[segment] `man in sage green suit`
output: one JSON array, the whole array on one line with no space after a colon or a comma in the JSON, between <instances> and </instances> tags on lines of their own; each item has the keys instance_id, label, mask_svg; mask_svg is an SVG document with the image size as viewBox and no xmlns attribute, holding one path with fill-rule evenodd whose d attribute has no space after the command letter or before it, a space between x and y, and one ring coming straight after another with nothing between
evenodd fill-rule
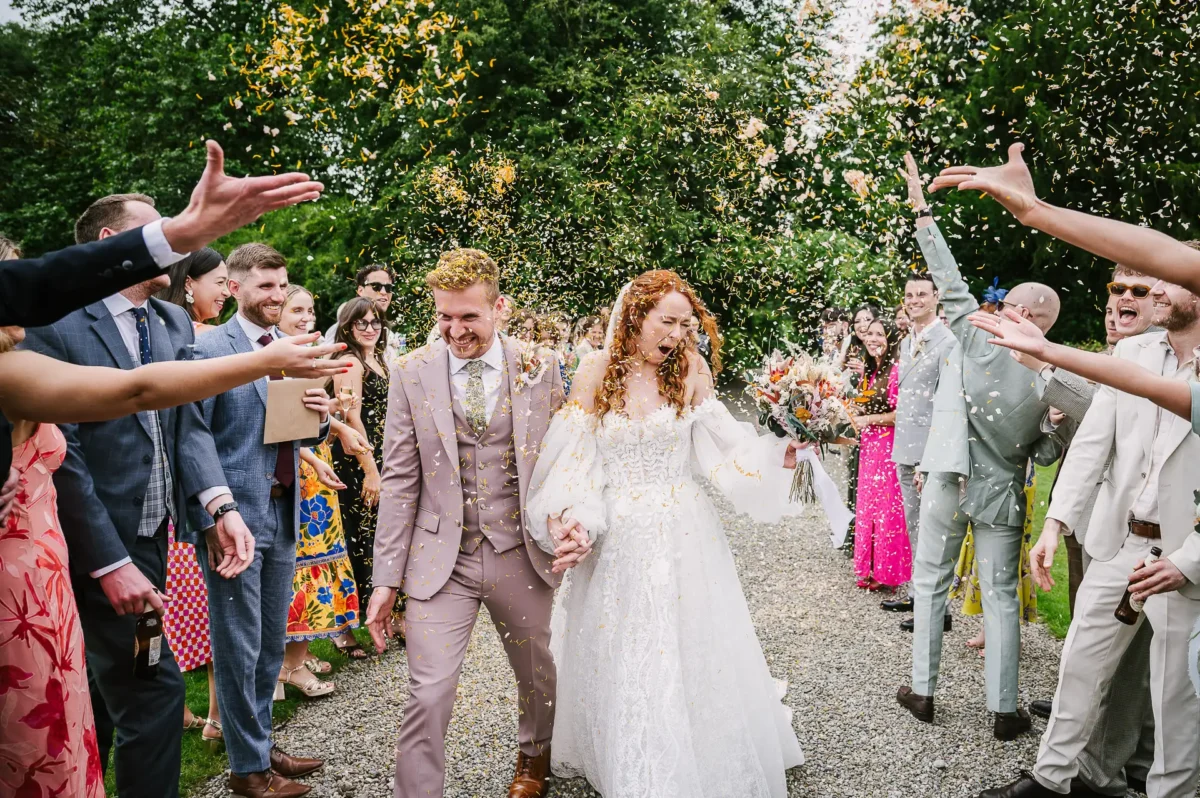
<instances>
[{"instance_id":1,"label":"man in sage green suit","mask_svg":"<svg viewBox=\"0 0 1200 798\"><path fill-rule=\"evenodd\" d=\"M999 739L1010 740L1030 727L1028 715L1017 708L1017 694L1020 645L1019 586L1020 556L1026 507L1024 488L1028 459L1045 465L1057 461L1075 425L1066 421L1049 434L1042 431L1049 407L1036 392L1034 375L970 324L968 316L979 309L925 203L914 163L910 165L910 196L918 213L916 236L945 308L947 323L960 345L951 353L938 385L930 434L920 468L926 474L920 513L920 531L914 565L914 626L912 687L902 687L897 698L917 719L931 723L942 645L944 613L955 564L969 523L973 528L988 647L985 669L988 707L996 715L994 734ZM1004 304L1048 331L1058 316L1059 300L1052 288L1028 282L1011 289Z\"/></svg>"}]
</instances>

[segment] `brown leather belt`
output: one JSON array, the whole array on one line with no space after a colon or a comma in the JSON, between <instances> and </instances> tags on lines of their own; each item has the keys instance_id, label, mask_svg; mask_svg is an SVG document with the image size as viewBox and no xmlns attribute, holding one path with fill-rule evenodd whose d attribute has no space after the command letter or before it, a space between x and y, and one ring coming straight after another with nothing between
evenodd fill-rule
<instances>
[{"instance_id":1,"label":"brown leather belt","mask_svg":"<svg viewBox=\"0 0 1200 798\"><path fill-rule=\"evenodd\" d=\"M1155 523L1145 522L1134 519L1130 519L1128 526L1130 533L1136 536L1148 539L1161 539L1161 528L1159 524Z\"/></svg>"},{"instance_id":2,"label":"brown leather belt","mask_svg":"<svg viewBox=\"0 0 1200 798\"><path fill-rule=\"evenodd\" d=\"M282 498L285 494L287 489L283 486L279 484L275 484L271 487L270 496L273 499Z\"/></svg>"}]
</instances>

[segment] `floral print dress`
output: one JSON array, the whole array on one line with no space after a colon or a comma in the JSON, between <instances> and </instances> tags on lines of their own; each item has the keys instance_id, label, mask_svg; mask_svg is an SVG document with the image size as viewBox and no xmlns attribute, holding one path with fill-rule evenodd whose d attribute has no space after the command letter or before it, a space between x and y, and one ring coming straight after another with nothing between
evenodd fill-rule
<instances>
[{"instance_id":1,"label":"floral print dress","mask_svg":"<svg viewBox=\"0 0 1200 798\"><path fill-rule=\"evenodd\" d=\"M289 610L287 629L287 642L297 642L336 636L360 625L359 594L345 542L337 492L320 481L315 470L306 462L300 461L301 487L300 524L297 540L297 560L293 586L294 594ZM312 450L319 458L328 463L331 459L328 443Z\"/></svg>"},{"instance_id":2,"label":"floral print dress","mask_svg":"<svg viewBox=\"0 0 1200 798\"><path fill-rule=\"evenodd\" d=\"M57 495L51 477L64 461L67 446L57 427L43 423L31 438L13 449L13 466L21 474L20 493L0 536L0 795L25 797L60 796L76 798L104 798L104 786L86 674L83 636L69 574L68 552L57 512Z\"/></svg>"}]
</instances>

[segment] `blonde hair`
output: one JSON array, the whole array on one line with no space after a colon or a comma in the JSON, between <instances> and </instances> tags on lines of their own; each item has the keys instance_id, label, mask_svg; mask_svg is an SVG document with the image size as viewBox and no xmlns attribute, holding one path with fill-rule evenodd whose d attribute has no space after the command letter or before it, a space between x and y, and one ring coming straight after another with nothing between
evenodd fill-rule
<instances>
[{"instance_id":1,"label":"blonde hair","mask_svg":"<svg viewBox=\"0 0 1200 798\"><path fill-rule=\"evenodd\" d=\"M459 248L442 253L436 267L426 275L426 283L429 288L446 291L463 291L478 283L482 283L486 289L488 301L494 303L500 297L499 284L499 267L493 259L481 250L466 248Z\"/></svg>"}]
</instances>

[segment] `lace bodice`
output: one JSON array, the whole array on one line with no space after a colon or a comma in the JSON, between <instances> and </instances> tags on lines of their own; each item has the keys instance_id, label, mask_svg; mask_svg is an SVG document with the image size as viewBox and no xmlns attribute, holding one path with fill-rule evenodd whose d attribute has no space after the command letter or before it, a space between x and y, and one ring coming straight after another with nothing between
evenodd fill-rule
<instances>
[{"instance_id":1,"label":"lace bodice","mask_svg":"<svg viewBox=\"0 0 1200 798\"><path fill-rule=\"evenodd\" d=\"M597 424L596 436L598 452L602 460L605 486L610 489L622 492L640 492L655 488L670 488L692 478L691 461L692 449L690 431L696 416L695 410L687 410L681 417L673 406L665 405L643 419L633 420L621 415L611 414Z\"/></svg>"}]
</instances>

